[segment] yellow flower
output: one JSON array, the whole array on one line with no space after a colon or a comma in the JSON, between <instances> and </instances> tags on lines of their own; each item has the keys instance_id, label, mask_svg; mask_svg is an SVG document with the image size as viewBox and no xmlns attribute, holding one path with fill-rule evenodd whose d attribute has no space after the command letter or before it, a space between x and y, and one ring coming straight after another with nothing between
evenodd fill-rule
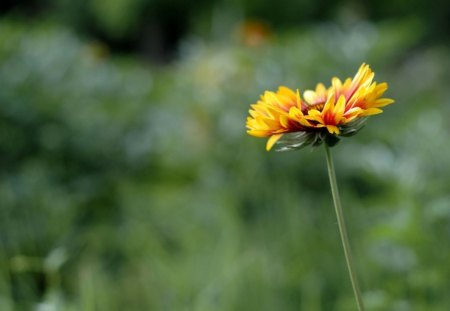
<instances>
[{"instance_id":1,"label":"yellow flower","mask_svg":"<svg viewBox=\"0 0 450 311\"><path fill-rule=\"evenodd\" d=\"M339 136L350 136L360 131L366 117L383 112L380 108L395 102L390 98L380 98L388 88L387 82L378 84L373 81L374 74L367 64L362 64L353 79L349 78L343 82L334 76L331 85L328 89L320 82L314 90L306 90L303 94L303 100L298 89L294 91L286 87L280 87L276 93L267 90L256 104L251 105L250 115L247 119L248 134L258 137L270 137L265 148L269 151L277 141L281 146L280 150L298 149L307 145L318 145L324 142L331 146L339 141Z\"/></svg>"}]
</instances>

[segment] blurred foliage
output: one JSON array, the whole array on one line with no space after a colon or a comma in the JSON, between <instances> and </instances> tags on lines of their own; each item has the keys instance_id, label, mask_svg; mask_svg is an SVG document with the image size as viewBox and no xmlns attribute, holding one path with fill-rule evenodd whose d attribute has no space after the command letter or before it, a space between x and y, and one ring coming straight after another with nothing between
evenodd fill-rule
<instances>
[{"instance_id":1,"label":"blurred foliage","mask_svg":"<svg viewBox=\"0 0 450 311\"><path fill-rule=\"evenodd\" d=\"M53 20L77 31L84 36L99 38L117 51L136 52L145 57L160 62L171 60L176 56L176 49L180 41L187 36L199 35L203 37L208 36L215 36L222 31L234 26L236 21L244 21L250 19L262 20L276 32L302 28L313 22L333 21L351 25L356 22L366 20L377 22L404 19L415 19L424 29L423 42L441 42L449 39L450 2L443 0L428 1L420 0L379 0L362 2L350 0L324 0L320 1L300 0L279 0L275 3L263 0L234 0L230 1L210 0L185 1L181 0L88 0L82 1L60 0L3 0L0 6L0 15L11 16L25 20L44 18Z\"/></svg>"},{"instance_id":2,"label":"blurred foliage","mask_svg":"<svg viewBox=\"0 0 450 311\"><path fill-rule=\"evenodd\" d=\"M233 39L209 42L193 38L182 43L179 60L167 67L156 68L135 59L112 55L103 43L81 39L71 31L50 23L25 24L6 20L0 21L0 131L0 264L0 310L352 310L354 303L342 253L326 173L323 150L282 153L265 153L264 141L246 136L244 125L248 107L265 89L274 89L279 85L313 87L317 81L329 82L331 76L351 77L363 60L372 65L379 81L390 81L389 95L398 101L382 115L373 118L361 133L334 148L337 173L367 310L448 310L450 279L450 197L450 148L448 143L450 103L448 47L438 45L418 46L424 26L415 19L375 24L361 21L349 26L329 22L283 35L263 37L250 47ZM126 14L123 1L116 1L115 13Z\"/></svg>"}]
</instances>

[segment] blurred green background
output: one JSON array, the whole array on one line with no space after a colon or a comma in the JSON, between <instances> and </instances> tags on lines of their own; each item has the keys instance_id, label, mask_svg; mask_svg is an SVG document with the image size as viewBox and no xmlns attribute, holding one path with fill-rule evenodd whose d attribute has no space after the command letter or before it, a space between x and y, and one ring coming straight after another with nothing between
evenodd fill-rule
<instances>
[{"instance_id":1,"label":"blurred green background","mask_svg":"<svg viewBox=\"0 0 450 311\"><path fill-rule=\"evenodd\" d=\"M147 0L27 1L4 0L0 7L0 310L208 310L356 310L341 246L327 178L324 150L319 148L286 153L264 152L265 141L245 134L246 112L264 90L275 90L280 84L303 90L321 81L329 85L332 76L351 77L363 61L372 65L377 81L391 84L386 95L397 101L381 115L372 118L358 135L333 148L338 179L356 264L367 310L406 311L447 311L450 307L450 95L449 2L443 1L325 1L252 0L216 1Z\"/></svg>"}]
</instances>

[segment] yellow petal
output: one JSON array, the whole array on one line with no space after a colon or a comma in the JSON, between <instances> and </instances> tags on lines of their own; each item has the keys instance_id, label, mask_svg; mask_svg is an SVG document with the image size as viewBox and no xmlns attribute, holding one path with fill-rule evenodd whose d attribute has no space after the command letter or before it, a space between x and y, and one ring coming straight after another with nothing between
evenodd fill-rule
<instances>
[{"instance_id":1,"label":"yellow petal","mask_svg":"<svg viewBox=\"0 0 450 311\"><path fill-rule=\"evenodd\" d=\"M303 93L303 97L306 102L311 105L313 105L315 102L315 98L316 100L317 96L315 92L311 90L307 90Z\"/></svg>"},{"instance_id":2,"label":"yellow petal","mask_svg":"<svg viewBox=\"0 0 450 311\"><path fill-rule=\"evenodd\" d=\"M326 125L326 127L330 134L339 134L340 132L339 128L337 126L333 125Z\"/></svg>"},{"instance_id":3,"label":"yellow petal","mask_svg":"<svg viewBox=\"0 0 450 311\"><path fill-rule=\"evenodd\" d=\"M247 131L248 134L252 136L259 137L267 137L268 135L266 131L259 130L255 130L251 129Z\"/></svg>"},{"instance_id":4,"label":"yellow petal","mask_svg":"<svg viewBox=\"0 0 450 311\"><path fill-rule=\"evenodd\" d=\"M388 84L384 82L379 84L378 84L375 89L376 96L378 97L382 95L388 88Z\"/></svg>"},{"instance_id":5,"label":"yellow petal","mask_svg":"<svg viewBox=\"0 0 450 311\"><path fill-rule=\"evenodd\" d=\"M308 111L308 115L313 117L320 116L321 118L322 114L320 111L319 111L315 109L312 109Z\"/></svg>"},{"instance_id":6,"label":"yellow petal","mask_svg":"<svg viewBox=\"0 0 450 311\"><path fill-rule=\"evenodd\" d=\"M279 121L270 119L266 119L262 120L265 125L270 129L275 129L279 128Z\"/></svg>"},{"instance_id":7,"label":"yellow petal","mask_svg":"<svg viewBox=\"0 0 450 311\"><path fill-rule=\"evenodd\" d=\"M286 115L280 115L279 120L280 124L285 128L288 128L289 127L288 118Z\"/></svg>"},{"instance_id":8,"label":"yellow petal","mask_svg":"<svg viewBox=\"0 0 450 311\"><path fill-rule=\"evenodd\" d=\"M315 88L316 93L320 95L325 94L326 90L326 89L323 83L318 83L316 86L316 90Z\"/></svg>"},{"instance_id":9,"label":"yellow petal","mask_svg":"<svg viewBox=\"0 0 450 311\"><path fill-rule=\"evenodd\" d=\"M322 115L325 115L333 111L334 110L334 106L335 98L333 93L330 93L326 102L322 110Z\"/></svg>"},{"instance_id":10,"label":"yellow petal","mask_svg":"<svg viewBox=\"0 0 450 311\"><path fill-rule=\"evenodd\" d=\"M283 135L284 134L274 134L276 135L272 135L268 140L266 146L266 150L269 151L270 151L273 146Z\"/></svg>"},{"instance_id":11,"label":"yellow petal","mask_svg":"<svg viewBox=\"0 0 450 311\"><path fill-rule=\"evenodd\" d=\"M382 113L383 111L381 109L375 108L367 108L369 109L365 109L361 114L361 116L368 116Z\"/></svg>"},{"instance_id":12,"label":"yellow petal","mask_svg":"<svg viewBox=\"0 0 450 311\"><path fill-rule=\"evenodd\" d=\"M294 91L289 88L284 86L280 86L278 89L278 94L280 95L284 95L288 97L293 99L296 98L296 95Z\"/></svg>"},{"instance_id":13,"label":"yellow petal","mask_svg":"<svg viewBox=\"0 0 450 311\"><path fill-rule=\"evenodd\" d=\"M376 104L373 106L379 107L383 107L390 104L394 103L394 100L386 98L384 98L376 100L374 104Z\"/></svg>"},{"instance_id":14,"label":"yellow petal","mask_svg":"<svg viewBox=\"0 0 450 311\"><path fill-rule=\"evenodd\" d=\"M346 100L344 95L341 95L338 100L338 102L337 102L333 112L334 112L334 118L336 123L339 123L343 116L345 109Z\"/></svg>"},{"instance_id":15,"label":"yellow petal","mask_svg":"<svg viewBox=\"0 0 450 311\"><path fill-rule=\"evenodd\" d=\"M364 110L359 107L355 107L348 110L344 113L345 122L349 122L351 121L360 115L363 111Z\"/></svg>"},{"instance_id":16,"label":"yellow petal","mask_svg":"<svg viewBox=\"0 0 450 311\"><path fill-rule=\"evenodd\" d=\"M292 107L289 111L289 117L294 120L297 121L298 121L303 117L303 113L302 112L299 108L295 107Z\"/></svg>"},{"instance_id":17,"label":"yellow petal","mask_svg":"<svg viewBox=\"0 0 450 311\"><path fill-rule=\"evenodd\" d=\"M305 116L305 119L309 121L315 121L321 124L324 124L324 121L321 114L317 110L315 111L319 113L312 113L311 115L311 111L310 111L308 116Z\"/></svg>"},{"instance_id":18,"label":"yellow petal","mask_svg":"<svg viewBox=\"0 0 450 311\"><path fill-rule=\"evenodd\" d=\"M314 127L312 123L311 123L304 117L305 118L301 118L299 121L300 124L307 127Z\"/></svg>"},{"instance_id":19,"label":"yellow petal","mask_svg":"<svg viewBox=\"0 0 450 311\"><path fill-rule=\"evenodd\" d=\"M336 90L340 88L342 85L342 83L340 79L336 77L333 77L332 80L332 84L335 88Z\"/></svg>"}]
</instances>

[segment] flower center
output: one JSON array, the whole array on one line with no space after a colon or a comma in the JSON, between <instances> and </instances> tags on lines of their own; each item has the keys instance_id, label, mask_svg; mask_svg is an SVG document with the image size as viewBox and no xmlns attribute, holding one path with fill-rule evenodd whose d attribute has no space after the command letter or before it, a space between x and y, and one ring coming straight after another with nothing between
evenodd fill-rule
<instances>
[{"instance_id":1,"label":"flower center","mask_svg":"<svg viewBox=\"0 0 450 311\"><path fill-rule=\"evenodd\" d=\"M322 111L325 105L325 102L320 102L312 105L308 105L302 112L305 114L310 110L316 109L314 110Z\"/></svg>"}]
</instances>

